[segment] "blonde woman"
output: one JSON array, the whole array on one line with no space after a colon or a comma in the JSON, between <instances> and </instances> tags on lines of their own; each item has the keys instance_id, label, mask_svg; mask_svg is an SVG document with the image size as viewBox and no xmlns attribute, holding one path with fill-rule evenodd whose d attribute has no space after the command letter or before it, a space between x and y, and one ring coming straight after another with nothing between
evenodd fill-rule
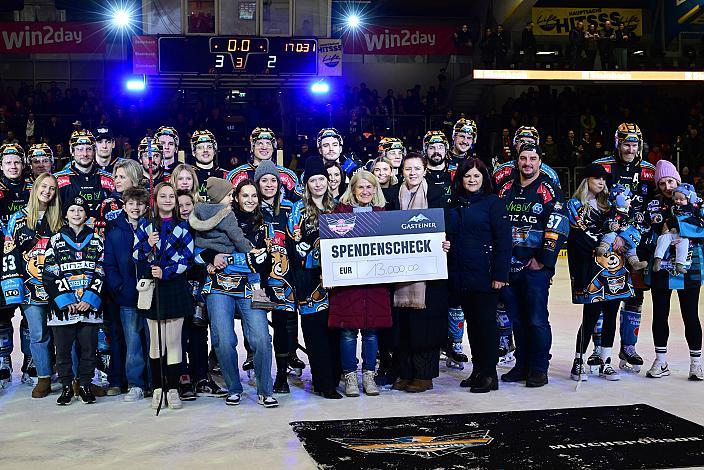
<instances>
[{"instance_id":1,"label":"blonde woman","mask_svg":"<svg viewBox=\"0 0 704 470\"><path fill-rule=\"evenodd\" d=\"M170 179L171 184L178 190L185 190L190 192L193 197L194 205L204 201L200 196L200 183L196 172L193 166L181 163L177 165L171 174Z\"/></svg>"},{"instance_id":2,"label":"blonde woman","mask_svg":"<svg viewBox=\"0 0 704 470\"><path fill-rule=\"evenodd\" d=\"M44 398L50 393L52 368L49 350L49 332L47 324L48 304L49 299L42 283L42 275L45 249L51 236L59 231L63 224L61 205L56 178L48 173L42 173L35 181L26 207L13 214L8 223L4 246L3 273L2 288L8 305L19 304L28 323L30 336L30 349L37 369L38 381L32 392L32 398Z\"/></svg>"},{"instance_id":3,"label":"blonde woman","mask_svg":"<svg viewBox=\"0 0 704 470\"><path fill-rule=\"evenodd\" d=\"M393 162L387 157L379 157L374 160L372 167L372 171L378 180L381 188L385 189L398 184L398 178L394 173Z\"/></svg>"}]
</instances>

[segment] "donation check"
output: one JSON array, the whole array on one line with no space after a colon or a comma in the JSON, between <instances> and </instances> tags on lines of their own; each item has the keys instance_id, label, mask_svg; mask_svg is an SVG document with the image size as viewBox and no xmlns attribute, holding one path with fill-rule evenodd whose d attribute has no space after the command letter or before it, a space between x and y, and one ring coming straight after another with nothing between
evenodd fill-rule
<instances>
[{"instance_id":1,"label":"donation check","mask_svg":"<svg viewBox=\"0 0 704 470\"><path fill-rule=\"evenodd\" d=\"M440 279L447 279L447 259L441 245L445 239L444 214L442 209L425 209L419 210L338 213L321 215L319 226L323 287L405 282Z\"/></svg>"}]
</instances>

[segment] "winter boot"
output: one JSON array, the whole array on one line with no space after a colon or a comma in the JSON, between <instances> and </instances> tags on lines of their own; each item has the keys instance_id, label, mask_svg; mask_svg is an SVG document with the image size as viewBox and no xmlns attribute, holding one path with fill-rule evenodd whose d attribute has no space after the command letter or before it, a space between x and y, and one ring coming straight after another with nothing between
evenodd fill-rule
<instances>
[{"instance_id":1,"label":"winter boot","mask_svg":"<svg viewBox=\"0 0 704 470\"><path fill-rule=\"evenodd\" d=\"M49 395L51 391L51 378L49 377L38 378L37 384L32 391L32 398L43 398Z\"/></svg>"},{"instance_id":2,"label":"winter boot","mask_svg":"<svg viewBox=\"0 0 704 470\"><path fill-rule=\"evenodd\" d=\"M360 394L357 375L357 371L353 371L344 374L345 386L345 395L349 397L358 397Z\"/></svg>"},{"instance_id":3,"label":"winter boot","mask_svg":"<svg viewBox=\"0 0 704 470\"><path fill-rule=\"evenodd\" d=\"M280 394L286 394L290 393L290 390L288 382L288 376L287 372L288 366L288 356L276 356L275 359L276 359L277 371L276 376L273 387L273 392Z\"/></svg>"},{"instance_id":4,"label":"winter boot","mask_svg":"<svg viewBox=\"0 0 704 470\"><path fill-rule=\"evenodd\" d=\"M374 380L374 376L375 372L373 371L368 371L364 370L363 373L362 380L364 393L369 396L375 396L379 395L379 391Z\"/></svg>"}]
</instances>

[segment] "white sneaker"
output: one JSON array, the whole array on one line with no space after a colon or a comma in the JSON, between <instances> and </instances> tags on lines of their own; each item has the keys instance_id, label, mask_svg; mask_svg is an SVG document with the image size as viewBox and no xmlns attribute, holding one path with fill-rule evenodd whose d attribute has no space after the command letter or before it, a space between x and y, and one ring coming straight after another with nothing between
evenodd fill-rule
<instances>
[{"instance_id":1,"label":"white sneaker","mask_svg":"<svg viewBox=\"0 0 704 470\"><path fill-rule=\"evenodd\" d=\"M344 373L345 387L345 395L349 397L358 397L360 394L357 375L356 371L352 371L354 372Z\"/></svg>"},{"instance_id":2,"label":"white sneaker","mask_svg":"<svg viewBox=\"0 0 704 470\"><path fill-rule=\"evenodd\" d=\"M151 408L156 410L157 409L158 409L161 398L162 393L162 389L158 388L153 390L153 392L151 404Z\"/></svg>"},{"instance_id":3,"label":"white sneaker","mask_svg":"<svg viewBox=\"0 0 704 470\"><path fill-rule=\"evenodd\" d=\"M258 395L257 398L257 403L267 408L279 407L279 402L272 396Z\"/></svg>"},{"instance_id":4,"label":"white sneaker","mask_svg":"<svg viewBox=\"0 0 704 470\"><path fill-rule=\"evenodd\" d=\"M363 385L364 393L369 396L375 396L379 395L379 390L375 382L374 378L375 372L373 371L368 371L363 371L362 381Z\"/></svg>"},{"instance_id":5,"label":"white sneaker","mask_svg":"<svg viewBox=\"0 0 704 470\"><path fill-rule=\"evenodd\" d=\"M670 375L670 371L667 363L660 361L656 359L650 369L646 372L646 376L652 378L659 378Z\"/></svg>"},{"instance_id":6,"label":"white sneaker","mask_svg":"<svg viewBox=\"0 0 704 470\"><path fill-rule=\"evenodd\" d=\"M241 398L241 394L239 393L233 393L228 396L225 400L226 405L231 406L236 406L240 404Z\"/></svg>"},{"instance_id":7,"label":"white sneaker","mask_svg":"<svg viewBox=\"0 0 704 470\"><path fill-rule=\"evenodd\" d=\"M611 365L611 359L607 358L605 362L600 365L599 374L600 377L604 378L609 381L617 381L621 379L618 373Z\"/></svg>"},{"instance_id":8,"label":"white sneaker","mask_svg":"<svg viewBox=\"0 0 704 470\"><path fill-rule=\"evenodd\" d=\"M168 407L171 409L181 409L183 406L183 404L178 393L178 389L168 389L167 395Z\"/></svg>"},{"instance_id":9,"label":"white sneaker","mask_svg":"<svg viewBox=\"0 0 704 470\"><path fill-rule=\"evenodd\" d=\"M123 398L123 402L133 402L138 401L144 399L144 393L141 387L133 386L128 391Z\"/></svg>"},{"instance_id":10,"label":"white sneaker","mask_svg":"<svg viewBox=\"0 0 704 470\"><path fill-rule=\"evenodd\" d=\"M700 381L704 380L704 374L701 363L697 363L691 362L690 365L689 376L689 380L694 381Z\"/></svg>"}]
</instances>

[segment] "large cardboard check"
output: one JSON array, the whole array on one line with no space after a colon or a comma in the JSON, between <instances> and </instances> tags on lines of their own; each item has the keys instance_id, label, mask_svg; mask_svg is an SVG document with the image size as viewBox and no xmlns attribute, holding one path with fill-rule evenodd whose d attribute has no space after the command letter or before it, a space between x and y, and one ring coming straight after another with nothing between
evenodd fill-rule
<instances>
[{"instance_id":1,"label":"large cardboard check","mask_svg":"<svg viewBox=\"0 0 704 470\"><path fill-rule=\"evenodd\" d=\"M447 279L447 257L441 246L445 238L444 214L442 209L321 214L319 226L323 287L405 282L440 279Z\"/></svg>"}]
</instances>

